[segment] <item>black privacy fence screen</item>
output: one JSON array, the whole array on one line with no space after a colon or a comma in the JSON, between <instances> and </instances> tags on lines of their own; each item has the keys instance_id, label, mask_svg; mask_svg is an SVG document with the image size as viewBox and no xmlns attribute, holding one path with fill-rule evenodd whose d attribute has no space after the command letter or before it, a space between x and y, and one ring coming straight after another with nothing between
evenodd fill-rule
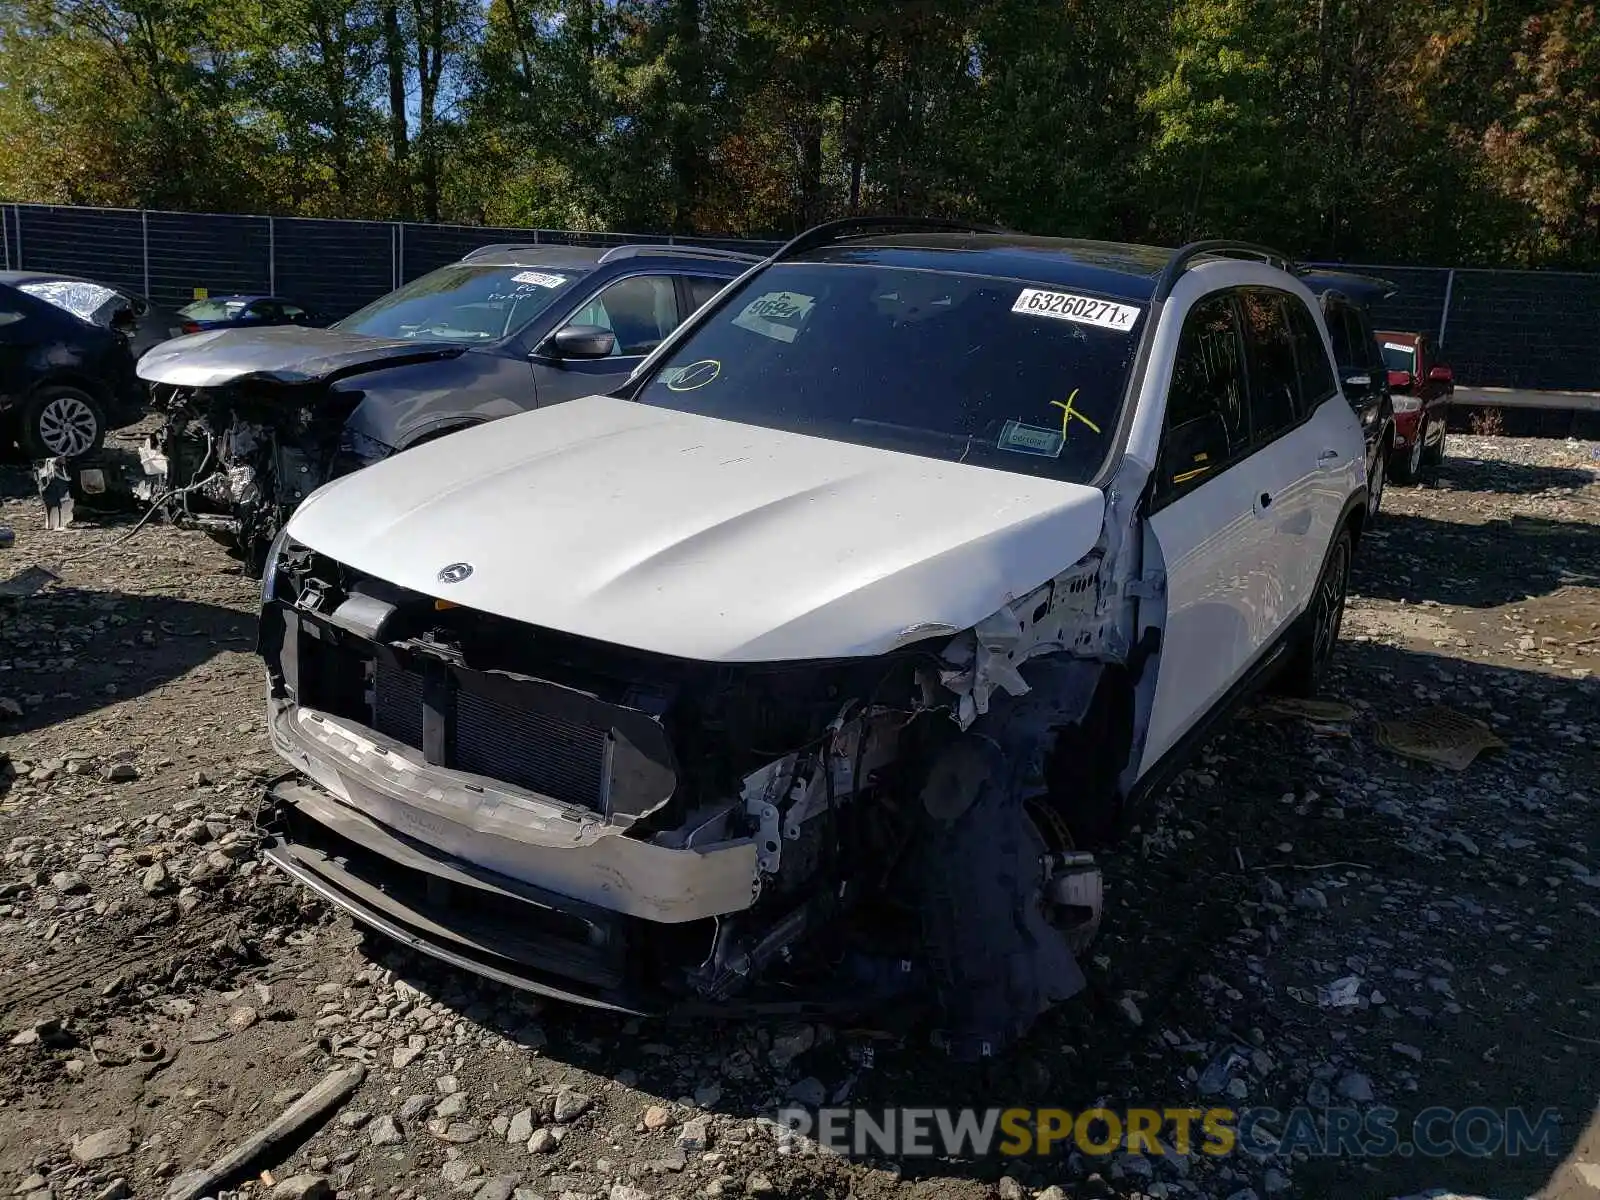
<instances>
[{"instance_id":1,"label":"black privacy fence screen","mask_svg":"<svg viewBox=\"0 0 1600 1200\"><path fill-rule=\"evenodd\" d=\"M86 276L145 295L158 304L177 307L197 294L270 293L287 297L336 319L400 285L488 243L546 243L562 245L679 244L767 252L779 242L718 238L674 238L662 235L105 209L70 206L0 204L0 248L6 269L46 270ZM1600 390L1600 274L1528 270L1319 263L1383 277L1400 287L1375 313L1380 328L1429 333L1438 341L1459 385L1581 391Z\"/></svg>"}]
</instances>

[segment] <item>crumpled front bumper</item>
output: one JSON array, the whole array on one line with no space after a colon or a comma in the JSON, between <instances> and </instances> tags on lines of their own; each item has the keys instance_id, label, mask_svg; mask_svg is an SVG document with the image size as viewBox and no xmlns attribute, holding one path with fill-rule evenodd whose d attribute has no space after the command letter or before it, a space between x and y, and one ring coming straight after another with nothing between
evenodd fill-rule
<instances>
[{"instance_id":1,"label":"crumpled front bumper","mask_svg":"<svg viewBox=\"0 0 1600 1200\"><path fill-rule=\"evenodd\" d=\"M281 782L270 790L266 858L353 918L425 954L520 988L583 1004L638 1013L661 1012L672 1003L661 985L660 964L671 957L690 967L704 957L715 918L750 907L756 895L757 851L749 839L686 849L631 837L592 814L485 777L430 765L406 745L317 711L278 701L269 715L274 746L309 782Z\"/></svg>"},{"instance_id":2,"label":"crumpled front bumper","mask_svg":"<svg viewBox=\"0 0 1600 1200\"><path fill-rule=\"evenodd\" d=\"M315 787L282 780L271 788L262 824L267 835L262 856L311 891L358 922L415 951L519 989L578 1004L644 1015L661 1012L671 1005L663 992L628 987L626 930L620 918L444 857L342 806Z\"/></svg>"}]
</instances>

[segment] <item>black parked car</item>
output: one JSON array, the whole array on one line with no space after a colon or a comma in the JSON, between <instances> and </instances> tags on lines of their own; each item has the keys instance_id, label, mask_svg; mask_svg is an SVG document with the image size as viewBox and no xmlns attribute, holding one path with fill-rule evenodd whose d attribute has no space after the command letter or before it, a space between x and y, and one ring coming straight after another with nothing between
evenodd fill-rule
<instances>
[{"instance_id":1,"label":"black parked car","mask_svg":"<svg viewBox=\"0 0 1600 1200\"><path fill-rule=\"evenodd\" d=\"M1387 369L1371 315L1371 305L1396 293L1397 286L1383 279L1340 271L1308 269L1299 272L1303 282L1321 301L1344 393L1360 419L1367 448L1368 520L1376 518L1380 509L1389 458L1395 443L1395 417Z\"/></svg>"},{"instance_id":2,"label":"black parked car","mask_svg":"<svg viewBox=\"0 0 1600 1200\"><path fill-rule=\"evenodd\" d=\"M136 376L133 343L143 336L139 322L150 319L155 311L147 304L141 309L135 298L101 284L65 276L23 272L0 272L0 436L18 441L30 458L78 457L101 446L107 430L134 423L141 417L146 392Z\"/></svg>"},{"instance_id":3,"label":"black parked car","mask_svg":"<svg viewBox=\"0 0 1600 1200\"><path fill-rule=\"evenodd\" d=\"M494 245L407 283L328 328L224 328L187 336L158 347L138 363L168 421L146 461L161 472L155 486L188 486L203 463L215 471L211 482L186 492L186 509L253 562L300 500L322 482L424 442L488 420L612 390L695 309L760 260L751 254L683 246L627 245L606 249L543 245Z\"/></svg>"},{"instance_id":4,"label":"black parked car","mask_svg":"<svg viewBox=\"0 0 1600 1200\"><path fill-rule=\"evenodd\" d=\"M20 271L0 271L0 281L55 304L104 328L116 327L126 335L136 360L149 349L182 333L182 323L175 312L154 304L145 297L127 289L82 277L53 272ZM131 309L134 315L132 322L119 315L124 308Z\"/></svg>"}]
</instances>

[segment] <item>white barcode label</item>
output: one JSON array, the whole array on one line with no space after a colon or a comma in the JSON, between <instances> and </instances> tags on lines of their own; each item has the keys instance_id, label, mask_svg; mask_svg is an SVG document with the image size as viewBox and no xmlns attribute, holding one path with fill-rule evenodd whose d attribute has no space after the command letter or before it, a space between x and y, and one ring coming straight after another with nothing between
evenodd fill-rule
<instances>
[{"instance_id":1,"label":"white barcode label","mask_svg":"<svg viewBox=\"0 0 1600 1200\"><path fill-rule=\"evenodd\" d=\"M1012 308L1013 312L1092 325L1121 332L1130 332L1134 327L1140 314L1140 309L1110 301L1068 293L1029 288L1022 291Z\"/></svg>"}]
</instances>

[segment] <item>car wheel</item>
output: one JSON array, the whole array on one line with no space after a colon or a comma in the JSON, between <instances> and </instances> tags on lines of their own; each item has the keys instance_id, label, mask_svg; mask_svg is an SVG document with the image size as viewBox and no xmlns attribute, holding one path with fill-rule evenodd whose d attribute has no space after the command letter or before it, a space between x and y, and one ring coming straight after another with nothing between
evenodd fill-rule
<instances>
[{"instance_id":1,"label":"car wheel","mask_svg":"<svg viewBox=\"0 0 1600 1200\"><path fill-rule=\"evenodd\" d=\"M1425 448L1423 452L1423 465L1429 468L1439 467L1445 461L1446 453L1447 429L1441 429L1437 443L1433 446Z\"/></svg>"},{"instance_id":2,"label":"car wheel","mask_svg":"<svg viewBox=\"0 0 1600 1200\"><path fill-rule=\"evenodd\" d=\"M1306 626L1289 669L1286 690L1293 695L1310 698L1318 694L1323 686L1339 639L1345 607L1354 540L1348 528L1342 528L1330 548L1316 585L1306 617Z\"/></svg>"},{"instance_id":3,"label":"car wheel","mask_svg":"<svg viewBox=\"0 0 1600 1200\"><path fill-rule=\"evenodd\" d=\"M1397 456L1395 461L1391 466L1391 473L1396 482L1409 485L1418 482L1421 473L1427 432L1427 422L1421 422L1404 457Z\"/></svg>"},{"instance_id":4,"label":"car wheel","mask_svg":"<svg viewBox=\"0 0 1600 1200\"><path fill-rule=\"evenodd\" d=\"M20 420L20 439L27 456L35 460L57 457L76 458L99 448L103 443L106 431L106 419L100 403L86 391L69 386L42 387L32 394L22 408Z\"/></svg>"},{"instance_id":5,"label":"car wheel","mask_svg":"<svg viewBox=\"0 0 1600 1200\"><path fill-rule=\"evenodd\" d=\"M1369 526L1377 520L1380 511L1382 498L1387 476L1387 462L1391 452L1389 443L1385 441L1375 458L1369 474L1367 508L1367 522Z\"/></svg>"}]
</instances>

